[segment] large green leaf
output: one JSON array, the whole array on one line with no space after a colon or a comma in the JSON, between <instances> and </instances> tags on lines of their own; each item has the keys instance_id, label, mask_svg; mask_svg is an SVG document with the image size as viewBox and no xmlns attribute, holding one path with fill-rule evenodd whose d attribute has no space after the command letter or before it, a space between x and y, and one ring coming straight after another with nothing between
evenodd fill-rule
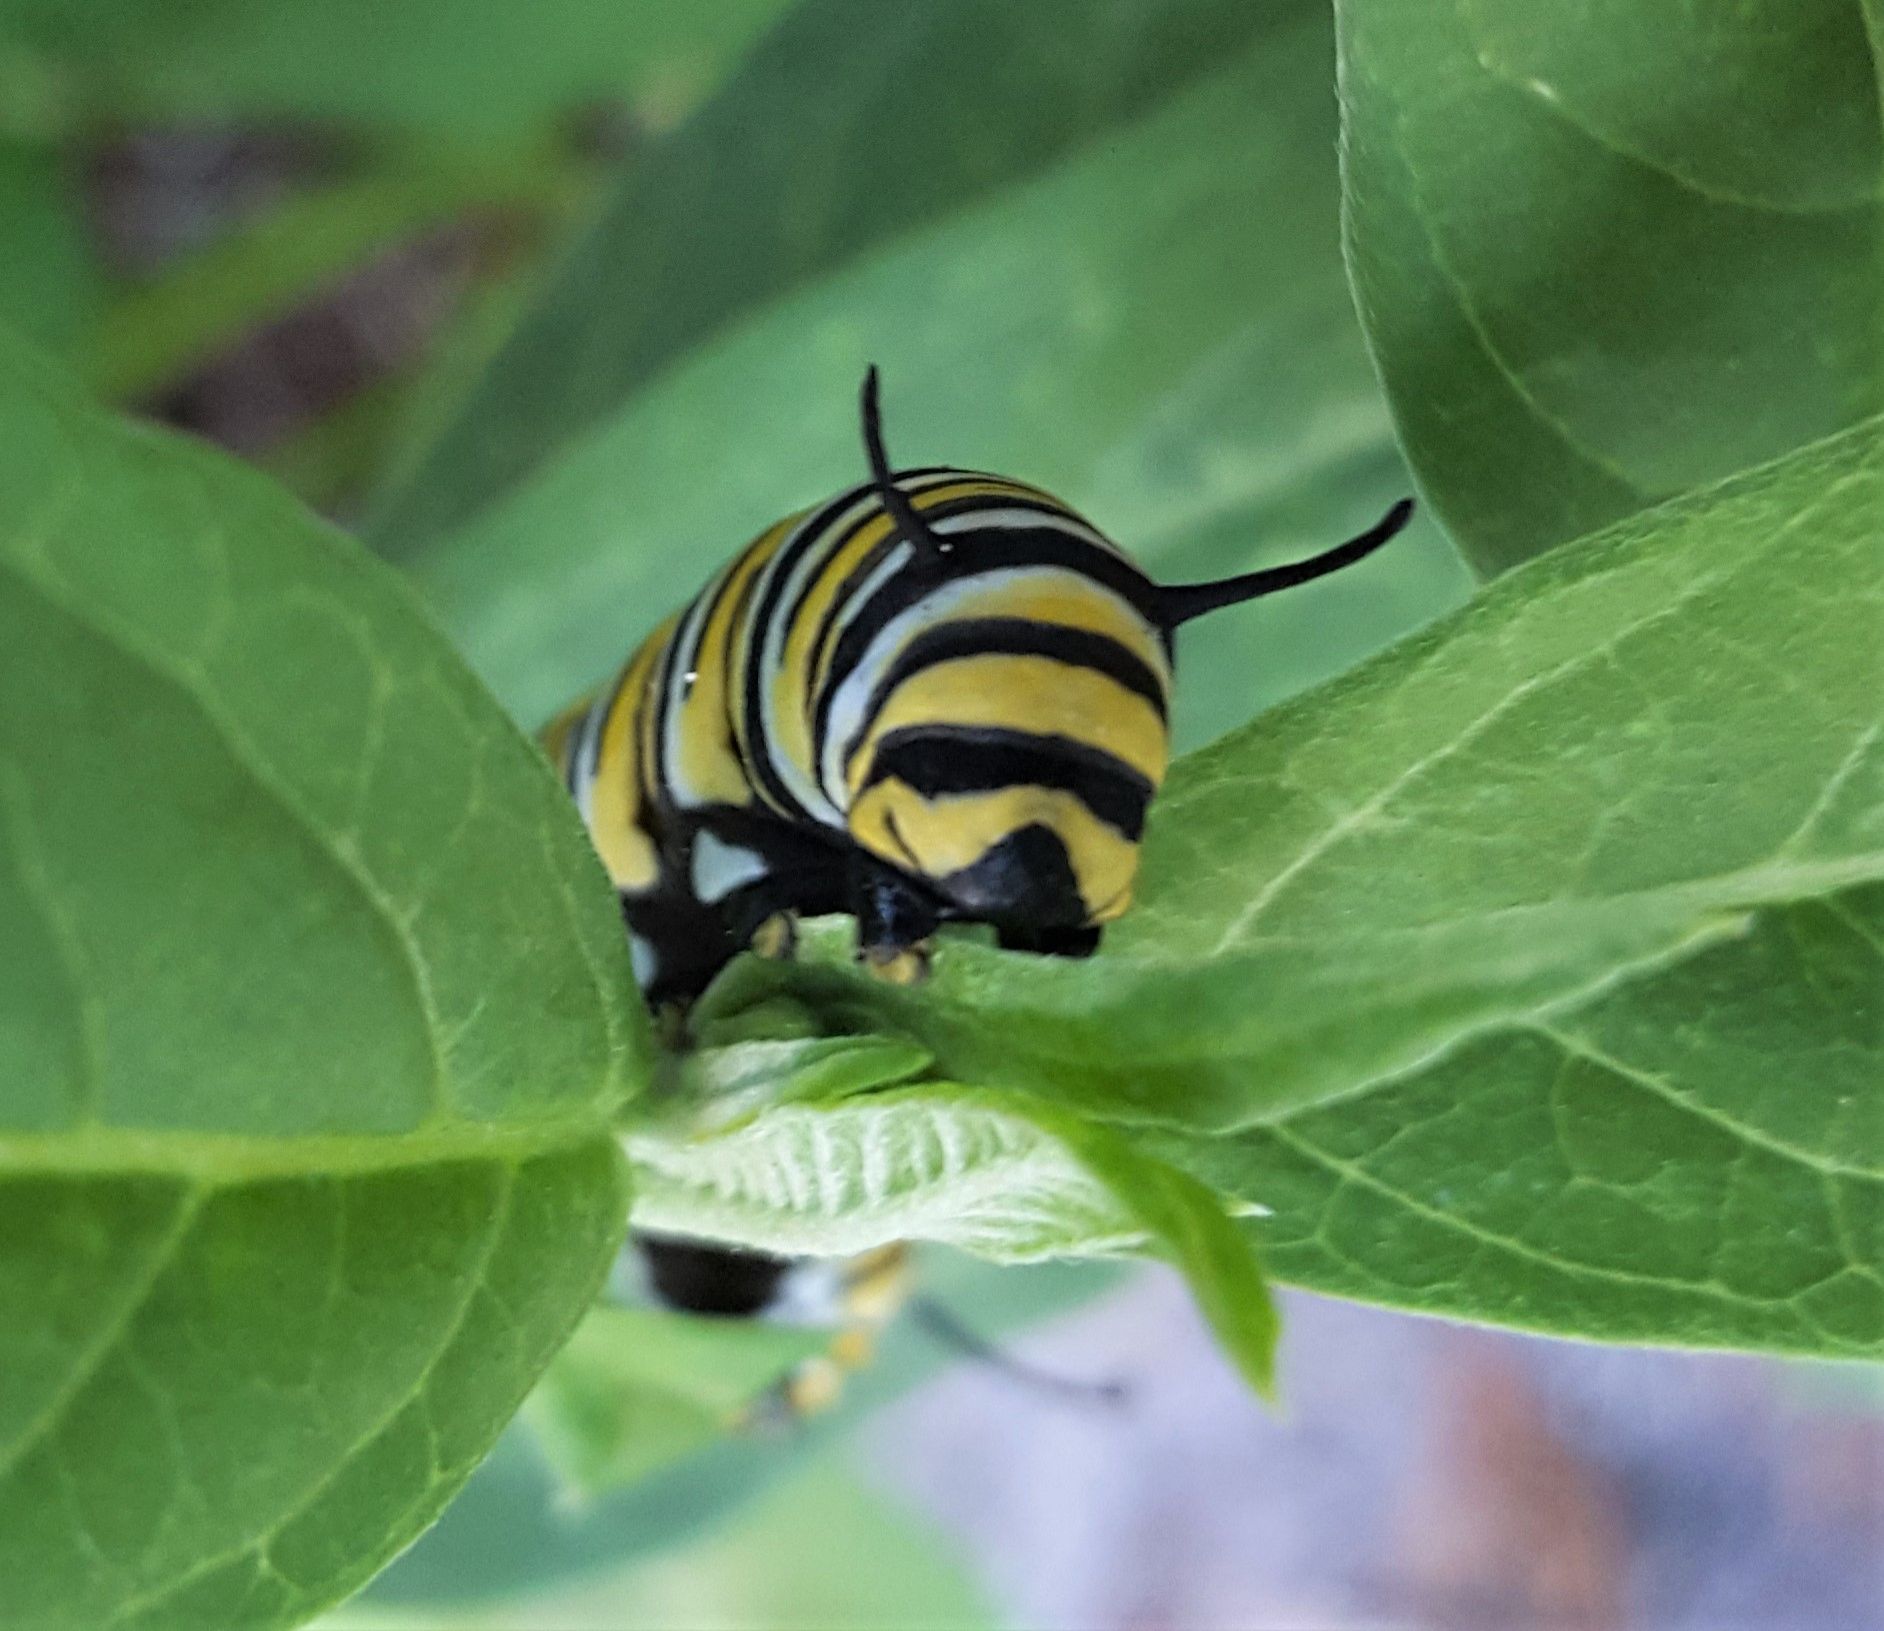
<instances>
[{"instance_id":1,"label":"large green leaf","mask_svg":"<svg viewBox=\"0 0 1884 1631\"><path fill-rule=\"evenodd\" d=\"M914 994L866 979L830 950L797 969L743 962L708 997L702 1026L783 985L840 1027L911 1035L956 1080L1024 1087L1090 1113L1212 1131L1154 1137L1151 1150L1252 1201L1294 1210L1261 1229L1292 1245L1290 1270L1320 1284L1577 1331L1836 1350L1884 1345L1877 1286L1884 1056L1873 1008L1879 971L1851 892L1884 877L1880 521L1884 507L1884 424L1876 421L1538 561L1386 656L1182 763L1154 815L1141 903L1087 966L1011 956L966 940L943 948L930 984ZM1641 1294L1609 1304L1577 1294L1618 1278L1613 1255L1626 1253ZM1789 1306L1770 1318L1755 1305L1775 1277ZM1473 1258L1469 1275L1429 1244L1435 1237ZM1362 1212L1353 1244L1325 1232ZM1490 1257L1499 1232L1515 1237L1509 1263Z\"/></svg>"},{"instance_id":2,"label":"large green leaf","mask_svg":"<svg viewBox=\"0 0 1884 1631\"><path fill-rule=\"evenodd\" d=\"M642 1025L606 890L559 787L385 570L260 479L203 449L107 417L10 341L0 368L0 1229L0 1620L37 1626L276 1625L302 1618L356 1585L421 1530L477 1462L591 1296L625 1222L623 1178L608 1126L642 1065Z\"/></svg>"},{"instance_id":3,"label":"large green leaf","mask_svg":"<svg viewBox=\"0 0 1884 1631\"><path fill-rule=\"evenodd\" d=\"M1338 259L1331 31L1324 6L1304 0L1264 8L1202 0L1088 0L1047 8L974 3L914 8L813 0L766 43L718 102L651 154L378 527L378 542L410 563L477 667L521 717L539 718L616 665L628 646L758 528L861 474L855 391L867 360L885 367L892 447L908 462L947 460L1011 470L1054 486L1169 576L1201 575L1320 546L1369 519L1406 488ZM1179 728L1196 740L1312 678L1322 678L1458 596L1461 577L1432 530L1286 605L1198 629L1187 641Z\"/></svg>"},{"instance_id":4,"label":"large green leaf","mask_svg":"<svg viewBox=\"0 0 1884 1631\"><path fill-rule=\"evenodd\" d=\"M401 548L477 511L587 428L616 413L659 372L727 326L798 286L858 261L964 207L1023 185L1084 144L1107 137L1209 72L1216 54L1263 31L1262 21L1227 0L1087 0L1051 11L970 0L944 7L880 6L872 0L816 0L796 8L707 109L647 155L508 347L473 404L384 526Z\"/></svg>"},{"instance_id":5,"label":"large green leaf","mask_svg":"<svg viewBox=\"0 0 1884 1631\"><path fill-rule=\"evenodd\" d=\"M1446 6L1339 0L1348 242L1357 294L1412 464L1457 542L1480 569L1494 571L1661 499L1763 462L1884 408L1884 142L1879 129L1881 15L1874 0L1754 0L1731 7L1647 6L1624 0L1538 6L1531 0L1468 0Z\"/></svg>"},{"instance_id":6,"label":"large green leaf","mask_svg":"<svg viewBox=\"0 0 1884 1631\"><path fill-rule=\"evenodd\" d=\"M1875 885L1760 911L1741 935L1668 970L1473 1042L1430 1067L1357 1098L1219 1141L1155 1144L1222 1188L1260 1198L1276 1212L1255 1230L1278 1275L1343 1295L1582 1336L1782 1349L1846 1357L1884 1355L1884 893Z\"/></svg>"}]
</instances>

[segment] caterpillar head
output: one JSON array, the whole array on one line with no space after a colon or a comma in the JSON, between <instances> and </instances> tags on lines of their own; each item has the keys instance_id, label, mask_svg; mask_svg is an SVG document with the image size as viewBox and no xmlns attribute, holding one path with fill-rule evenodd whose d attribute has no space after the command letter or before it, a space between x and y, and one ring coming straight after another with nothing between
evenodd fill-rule
<instances>
[{"instance_id":1,"label":"caterpillar head","mask_svg":"<svg viewBox=\"0 0 1884 1631\"><path fill-rule=\"evenodd\" d=\"M1108 922L1128 907L1139 861L1139 839L1150 788L1090 762L1097 756L1076 754L1061 757L1034 747L1012 781L972 789L928 773L950 764L974 774L973 753L943 729L908 734L887 749L851 810L849 830L860 847L924 882L956 918L1026 931L1079 928Z\"/></svg>"},{"instance_id":2,"label":"caterpillar head","mask_svg":"<svg viewBox=\"0 0 1884 1631\"><path fill-rule=\"evenodd\" d=\"M1178 626L1209 611L1306 582L1363 558L1403 528L1413 505L1403 499L1369 530L1311 559L1203 584L1156 585L1078 516L1032 489L1051 513L1037 525L1061 542L1030 556L1012 540L1035 521L1006 510L984 524L970 509L935 524L922 508L927 498L900 485L883 446L875 368L866 375L862 399L864 441L875 490L901 538L931 564L925 628L911 627L897 667L887 654L864 674L877 693L844 767L850 835L861 848L924 882L954 916L1019 931L1088 928L1116 918L1131 902L1146 809L1166 770L1171 638Z\"/></svg>"}]
</instances>

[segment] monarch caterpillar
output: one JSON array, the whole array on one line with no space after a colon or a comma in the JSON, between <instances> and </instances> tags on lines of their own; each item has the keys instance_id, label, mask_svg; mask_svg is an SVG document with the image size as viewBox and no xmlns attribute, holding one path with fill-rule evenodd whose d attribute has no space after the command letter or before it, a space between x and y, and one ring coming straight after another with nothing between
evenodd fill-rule
<instances>
[{"instance_id":1,"label":"monarch caterpillar","mask_svg":"<svg viewBox=\"0 0 1884 1631\"><path fill-rule=\"evenodd\" d=\"M610 684L560 715L543 735L621 899L637 979L652 1005L683 1007L746 945L787 951L796 915L848 911L858 922L858 955L878 976L907 984L925 975L931 936L943 921L991 923L1001 946L1046 954L1086 956L1131 901L1146 810L1167 769L1175 630L1203 613L1307 582L1360 560L1403 528L1412 501L1397 502L1374 527L1312 559L1211 582L1160 586L1077 512L1041 489L1011 478L942 466L892 471L882 440L875 368L865 377L860 410L870 478L765 530L638 648ZM655 1296L677 1308L733 1315L765 1315L798 1298L812 1265L690 1242L641 1238ZM823 1275L824 1298L875 1324L900 1293L901 1256L872 1256Z\"/></svg>"}]
</instances>

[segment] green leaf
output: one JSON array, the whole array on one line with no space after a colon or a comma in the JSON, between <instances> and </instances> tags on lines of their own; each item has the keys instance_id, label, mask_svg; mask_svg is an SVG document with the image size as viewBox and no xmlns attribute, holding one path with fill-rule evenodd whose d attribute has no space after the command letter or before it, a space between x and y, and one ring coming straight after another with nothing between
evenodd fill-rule
<instances>
[{"instance_id":1,"label":"green leaf","mask_svg":"<svg viewBox=\"0 0 1884 1631\"><path fill-rule=\"evenodd\" d=\"M1042 1119L1142 1227L1184 1277L1224 1353L1259 1394L1272 1402L1275 1396L1274 1361L1280 1325L1264 1276L1249 1242L1238 1234L1220 1194L1180 1169L1150 1158L1121 1135L1078 1117L1054 1115Z\"/></svg>"},{"instance_id":2,"label":"green leaf","mask_svg":"<svg viewBox=\"0 0 1884 1631\"><path fill-rule=\"evenodd\" d=\"M766 1627L815 1627L819 1631L994 1631L1007 1622L990 1609L983 1587L937 1525L905 1507L835 1454L825 1454L764 1500L735 1528L635 1572L626 1583L597 1589L542 1617L539 1627L506 1625L505 1631L554 1631L580 1624L686 1627L691 1631L745 1631ZM842 1563L833 1567L833 1551L840 1546Z\"/></svg>"},{"instance_id":3,"label":"green leaf","mask_svg":"<svg viewBox=\"0 0 1884 1631\"><path fill-rule=\"evenodd\" d=\"M1758 912L1745 935L1669 970L1465 1046L1434 1065L1354 1098L1218 1141L1155 1136L1150 1147L1231 1193L1262 1199L1276 1215L1253 1228L1278 1277L1365 1300L1586 1337L1786 1350L1839 1357L1884 1356L1884 1036L1876 1005L1884 984L1884 889L1870 886Z\"/></svg>"},{"instance_id":4,"label":"green leaf","mask_svg":"<svg viewBox=\"0 0 1884 1631\"><path fill-rule=\"evenodd\" d=\"M1473 0L1445 7L1339 0L1348 246L1357 295L1413 468L1456 541L1481 571L1493 572L1664 498L1718 480L1848 426L1884 407L1884 144L1879 125L1881 19L1874 0L1756 0L1730 8L1647 6L1616 0L1539 8L1529 0Z\"/></svg>"},{"instance_id":5,"label":"green leaf","mask_svg":"<svg viewBox=\"0 0 1884 1631\"><path fill-rule=\"evenodd\" d=\"M697 1049L683 1056L673 1094L694 1127L732 1124L778 1104L800 1101L831 1100L906 1081L921 1074L932 1060L927 1050L895 1038L806 1036L788 1039L779 1035L779 1025L801 1018L799 1014L781 1014L767 1004L740 1016L742 1023L758 1020L772 1033L767 1036Z\"/></svg>"},{"instance_id":6,"label":"green leaf","mask_svg":"<svg viewBox=\"0 0 1884 1631\"><path fill-rule=\"evenodd\" d=\"M1877 516L1884 512L1884 422L1872 422L1711 491L1670 504L1507 576L1454 618L1180 765L1154 814L1141 901L1085 966L1011 955L965 941L946 944L921 991L893 989L855 973L829 933L808 936L805 967L738 964L707 999L707 1018L782 987L835 1028L908 1036L934 1052L939 1072L970 1083L1029 1088L1075 1111L1211 1130L1147 1143L1227 1191L1272 1206L1259 1164L1245 1180L1224 1132L1250 1129L1250 1148L1284 1149L1284 1128L1347 1129L1364 1151L1427 1150L1439 1212L1484 1200L1519 1234L1552 1231L1547 1258L1611 1249L1580 1238L1583 1160L1670 1162L1667 1193L1632 1192L1658 1229L1623 1207L1601 1220L1651 1290L1697 1272L1688 1241L1706 1239L1720 1275L1740 1249L1772 1263L1771 1231L1788 1229L1786 1297L1824 1298L1811 1324L1751 1316L1736 1294L1713 1300L1711 1321L1644 1293L1619 1312L1566 1295L1530 1316L1560 1329L1809 1348L1884 1341L1872 1314L1881 1193L1872 1182L1884 1072L1874 1018L1855 995L1878 987L1861 931L1805 934L1834 900L1884 876ZM1422 1306L1520 1319L1536 1287L1425 1271L1402 1266ZM1393 1295L1387 1268L1341 1276L1301 1240L1327 1241L1300 1206L1266 1228L1337 1284ZM1580 1114L1593 1127L1635 1108L1566 1165L1553 1116L1584 1081L1609 1082ZM1614 1019L1636 1001L1686 1061L1564 1027ZM1856 1189L1804 1212L1795 1188L1826 1160ZM1355 1149L1340 1142L1319 1203L1361 1191ZM1488 1181L1532 1144L1557 1185ZM1678 1068L1688 1115L1616 1069L1660 1080ZM1375 1216L1372 1258L1392 1266L1408 1239ZM1804 1167L1771 1159L1810 1131ZM1757 1095L1756 1136L1733 1136ZM1469 1198L1455 1174L1489 1167ZM1668 1121L1706 1131L1671 1145ZM1568 1074L1529 1067L1557 1051Z\"/></svg>"},{"instance_id":7,"label":"green leaf","mask_svg":"<svg viewBox=\"0 0 1884 1631\"><path fill-rule=\"evenodd\" d=\"M545 1374L525 1413L550 1458L575 1494L589 1499L714 1443L736 1427L742 1412L797 1364L829 1343L829 1332L752 1320L709 1319L629 1306L594 1308Z\"/></svg>"},{"instance_id":8,"label":"green leaf","mask_svg":"<svg viewBox=\"0 0 1884 1631\"><path fill-rule=\"evenodd\" d=\"M1026 185L1078 150L1168 102L1264 28L1230 3L1082 3L1052 14L980 0L933 8L887 8L865 0L816 0L796 8L749 59L721 97L645 158L493 369L478 399L384 527L403 547L473 513L590 426L615 414L660 371L742 317L967 207ZM1080 52L1064 49L1069 30L1079 33ZM853 162L867 145L872 164Z\"/></svg>"},{"instance_id":9,"label":"green leaf","mask_svg":"<svg viewBox=\"0 0 1884 1631\"><path fill-rule=\"evenodd\" d=\"M865 362L884 365L892 446L907 461L942 459L1021 473L1064 492L1142 558L1181 578L1308 552L1350 532L1407 489L1339 264L1331 30L1322 4L1091 0L1044 8L970 2L914 8L817 0L791 15L716 102L654 149L374 529L379 546L410 564L473 662L521 718L540 718L618 664L629 645L760 527L857 479L862 470L855 397ZM1197 740L1310 679L1324 677L1460 595L1463 577L1431 528L1355 571L1258 614L1260 657L1252 658L1250 622L1201 627L1186 640L1179 732Z\"/></svg>"},{"instance_id":10,"label":"green leaf","mask_svg":"<svg viewBox=\"0 0 1884 1631\"><path fill-rule=\"evenodd\" d=\"M386 571L259 478L205 449L108 417L10 341L0 371L0 1232L0 1620L37 1626L264 1626L294 1623L357 1585L423 1528L477 1462L591 1297L622 1231L626 1195L610 1122L645 1067L643 1029L609 896L560 788Z\"/></svg>"}]
</instances>

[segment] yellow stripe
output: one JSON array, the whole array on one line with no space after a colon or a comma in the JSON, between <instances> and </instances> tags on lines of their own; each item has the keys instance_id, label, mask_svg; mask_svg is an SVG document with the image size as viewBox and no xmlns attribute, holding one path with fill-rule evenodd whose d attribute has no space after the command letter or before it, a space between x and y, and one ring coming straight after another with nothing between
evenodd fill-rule
<instances>
[{"instance_id":1,"label":"yellow stripe","mask_svg":"<svg viewBox=\"0 0 1884 1631\"><path fill-rule=\"evenodd\" d=\"M814 566L796 619L785 632L779 669L772 683L773 745L777 753L796 766L808 780L817 783L817 769L812 765L807 673L811 642L824 608L830 605L846 575L893 529L889 516L880 514L863 523L841 547L832 547L836 533L813 546L829 552ZM755 645L765 631L754 630Z\"/></svg>"},{"instance_id":2,"label":"yellow stripe","mask_svg":"<svg viewBox=\"0 0 1884 1631\"><path fill-rule=\"evenodd\" d=\"M1143 775L1155 788L1164 776L1168 754L1167 730L1157 711L1142 697L1103 673L1035 655L988 654L949 660L918 671L893 689L846 768L847 786L854 797L868 770L879 740L900 728L935 723L1064 736L1114 755Z\"/></svg>"},{"instance_id":3,"label":"yellow stripe","mask_svg":"<svg viewBox=\"0 0 1884 1631\"><path fill-rule=\"evenodd\" d=\"M670 617L642 645L628 663L611 699L600 732L595 778L590 795L590 829L592 841L617 889L640 893L654 886L659 876L659 853L642 824L649 784L648 737L645 729L651 676L672 635L676 620Z\"/></svg>"},{"instance_id":4,"label":"yellow stripe","mask_svg":"<svg viewBox=\"0 0 1884 1631\"><path fill-rule=\"evenodd\" d=\"M781 544L796 518L779 522L755 539L722 576L704 617L694 661L695 679L678 712L676 756L687 782L698 795L710 801L739 806L751 804L755 797L732 719L728 706L733 667L734 615L743 589Z\"/></svg>"}]
</instances>

